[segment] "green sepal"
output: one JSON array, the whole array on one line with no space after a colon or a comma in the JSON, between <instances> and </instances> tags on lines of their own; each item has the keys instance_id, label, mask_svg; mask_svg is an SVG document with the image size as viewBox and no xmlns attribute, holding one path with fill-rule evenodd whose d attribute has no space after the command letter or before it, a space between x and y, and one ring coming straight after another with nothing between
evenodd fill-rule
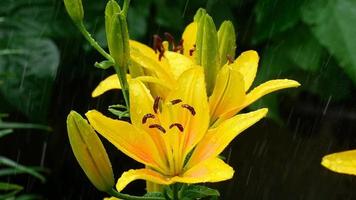
<instances>
[{"instance_id":1,"label":"green sepal","mask_svg":"<svg viewBox=\"0 0 356 200\"><path fill-rule=\"evenodd\" d=\"M73 21L76 23L82 22L84 18L84 8L83 10L82 0L64 0L65 7L67 11L67 12Z\"/></svg>"},{"instance_id":2,"label":"green sepal","mask_svg":"<svg viewBox=\"0 0 356 200\"><path fill-rule=\"evenodd\" d=\"M127 25L126 16L122 12L120 7L116 1L111 0L106 4L105 15L105 21L107 40L110 53L114 60L116 65L115 66L121 67L126 69L128 67L129 59L129 35Z\"/></svg>"},{"instance_id":3,"label":"green sepal","mask_svg":"<svg viewBox=\"0 0 356 200\"><path fill-rule=\"evenodd\" d=\"M219 47L220 63L220 67L227 63L227 56L229 56L234 59L235 58L236 42L236 36L235 32L234 27L231 21L224 21L221 25L218 31L218 43Z\"/></svg>"},{"instance_id":4,"label":"green sepal","mask_svg":"<svg viewBox=\"0 0 356 200\"><path fill-rule=\"evenodd\" d=\"M212 18L207 14L204 15L199 18L198 26L196 44L196 54L195 58L197 64L203 66L204 68L207 91L208 95L212 94L213 87L214 89L215 79L219 68L220 60L219 62L218 40L217 31L214 23Z\"/></svg>"},{"instance_id":5,"label":"green sepal","mask_svg":"<svg viewBox=\"0 0 356 200\"><path fill-rule=\"evenodd\" d=\"M112 66L114 66L114 63L108 60L104 60L106 61L99 62L101 63L95 62L94 66L101 69L107 69L111 67Z\"/></svg>"}]
</instances>

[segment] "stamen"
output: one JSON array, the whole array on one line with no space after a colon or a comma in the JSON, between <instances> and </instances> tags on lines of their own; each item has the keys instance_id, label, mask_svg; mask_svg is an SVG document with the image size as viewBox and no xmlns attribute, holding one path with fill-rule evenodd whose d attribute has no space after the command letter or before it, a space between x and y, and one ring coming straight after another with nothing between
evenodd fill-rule
<instances>
[{"instance_id":1,"label":"stamen","mask_svg":"<svg viewBox=\"0 0 356 200\"><path fill-rule=\"evenodd\" d=\"M172 129L173 127L177 127L181 133L182 132L184 131L184 127L180 124L178 123L174 123L172 124L171 124L169 128Z\"/></svg>"},{"instance_id":2,"label":"stamen","mask_svg":"<svg viewBox=\"0 0 356 200\"><path fill-rule=\"evenodd\" d=\"M164 55L165 49L162 43L163 42L161 38L157 35L154 35L153 38L153 48L156 54L158 50L159 54L159 61L161 61L161 60Z\"/></svg>"},{"instance_id":3,"label":"stamen","mask_svg":"<svg viewBox=\"0 0 356 200\"><path fill-rule=\"evenodd\" d=\"M145 114L142 119L142 124L144 124L148 121L146 120L150 118L154 119L155 117L156 116L150 113L147 114Z\"/></svg>"},{"instance_id":4,"label":"stamen","mask_svg":"<svg viewBox=\"0 0 356 200\"><path fill-rule=\"evenodd\" d=\"M167 39L169 43L173 44L174 47L175 45L174 38L170 33L166 32L164 34Z\"/></svg>"},{"instance_id":5,"label":"stamen","mask_svg":"<svg viewBox=\"0 0 356 200\"><path fill-rule=\"evenodd\" d=\"M159 107L159 102L161 98L158 96L157 96L154 101L153 108L154 112L157 114Z\"/></svg>"},{"instance_id":6,"label":"stamen","mask_svg":"<svg viewBox=\"0 0 356 200\"><path fill-rule=\"evenodd\" d=\"M172 105L174 105L182 102L182 100L180 99L173 99L175 100L171 100Z\"/></svg>"},{"instance_id":7,"label":"stamen","mask_svg":"<svg viewBox=\"0 0 356 200\"><path fill-rule=\"evenodd\" d=\"M193 52L194 53L196 49L196 45L194 44L193 48L189 50L189 55L192 56L193 56Z\"/></svg>"},{"instance_id":8,"label":"stamen","mask_svg":"<svg viewBox=\"0 0 356 200\"><path fill-rule=\"evenodd\" d=\"M196 115L195 109L191 106L187 104L182 104L181 106L184 108L188 109L194 117L195 113Z\"/></svg>"},{"instance_id":9,"label":"stamen","mask_svg":"<svg viewBox=\"0 0 356 200\"><path fill-rule=\"evenodd\" d=\"M177 46L175 46L173 50L174 52L178 52L182 54L184 53L183 43L184 41L185 40L181 39Z\"/></svg>"},{"instance_id":10,"label":"stamen","mask_svg":"<svg viewBox=\"0 0 356 200\"><path fill-rule=\"evenodd\" d=\"M160 51L162 43L162 39L156 34L154 35L153 36L153 48L155 52L156 54L158 50L159 51Z\"/></svg>"},{"instance_id":11,"label":"stamen","mask_svg":"<svg viewBox=\"0 0 356 200\"><path fill-rule=\"evenodd\" d=\"M166 133L166 131L161 125L157 124L152 124L148 127L151 128L156 128L161 131L161 132Z\"/></svg>"},{"instance_id":12,"label":"stamen","mask_svg":"<svg viewBox=\"0 0 356 200\"><path fill-rule=\"evenodd\" d=\"M228 63L228 64L232 64L234 61L233 57L232 56L228 54L226 57L227 57Z\"/></svg>"}]
</instances>

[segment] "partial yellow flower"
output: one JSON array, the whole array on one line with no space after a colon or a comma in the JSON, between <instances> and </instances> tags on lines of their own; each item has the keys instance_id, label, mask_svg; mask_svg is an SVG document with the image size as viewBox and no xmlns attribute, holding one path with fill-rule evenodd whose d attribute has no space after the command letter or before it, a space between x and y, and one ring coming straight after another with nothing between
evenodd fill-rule
<instances>
[{"instance_id":1,"label":"partial yellow flower","mask_svg":"<svg viewBox=\"0 0 356 200\"><path fill-rule=\"evenodd\" d=\"M201 67L193 67L182 74L177 80L176 87L169 91L166 98L153 97L142 81L135 79L130 79L130 90L131 124L127 122L108 118L97 111L93 110L86 113L87 118L94 129L107 139L121 151L147 167L124 172L118 180L116 187L118 191L124 189L129 183L138 179L143 179L157 184L166 185L178 182L192 184L197 183L222 181L232 178L234 170L222 160L218 156L224 149L238 134L258 121L266 115L268 109L262 109L252 112L235 116L223 122L214 129L209 129L209 106L205 88L204 73Z\"/></svg>"},{"instance_id":2,"label":"partial yellow flower","mask_svg":"<svg viewBox=\"0 0 356 200\"><path fill-rule=\"evenodd\" d=\"M321 164L325 167L335 172L339 173L352 175L356 175L356 150L350 150L346 151L330 154L323 157L322 162Z\"/></svg>"}]
</instances>

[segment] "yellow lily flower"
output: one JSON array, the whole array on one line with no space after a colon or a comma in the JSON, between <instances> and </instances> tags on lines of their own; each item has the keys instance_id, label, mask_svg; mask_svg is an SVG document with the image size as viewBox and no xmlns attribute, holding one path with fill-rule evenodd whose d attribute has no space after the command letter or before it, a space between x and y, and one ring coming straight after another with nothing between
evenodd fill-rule
<instances>
[{"instance_id":1,"label":"yellow lily flower","mask_svg":"<svg viewBox=\"0 0 356 200\"><path fill-rule=\"evenodd\" d=\"M322 162L321 164L325 167L335 172L339 173L352 175L356 175L356 150L350 150L346 151L330 154L323 157Z\"/></svg>"},{"instance_id":2,"label":"yellow lily flower","mask_svg":"<svg viewBox=\"0 0 356 200\"><path fill-rule=\"evenodd\" d=\"M263 96L270 93L278 90L301 86L297 81L285 79L277 79L268 81L251 90L250 89L256 76L259 59L257 52L252 50L243 52L235 61L230 55L230 61L221 66L216 76L214 88L209 98L210 116L210 125L215 126L228 119ZM168 50L168 43L164 41L160 47L161 49L157 53L151 48L145 45L135 41L130 41L131 54L131 58L133 65L137 65L142 67L144 72L139 79L149 83L148 85L154 96L158 96L165 98L169 91L176 86L178 77L185 71L196 65L195 57L195 44L197 39L198 23L194 21L185 28L182 37L182 54ZM98 96L108 90L120 88L119 82L117 76L110 76L99 84L99 85L94 91L92 95L94 97Z\"/></svg>"},{"instance_id":3,"label":"yellow lily flower","mask_svg":"<svg viewBox=\"0 0 356 200\"><path fill-rule=\"evenodd\" d=\"M118 179L116 187L118 191L123 190L130 182L140 179L163 185L168 185L178 182L192 184L197 183L222 181L232 178L234 170L222 160L218 156L231 141L240 133L258 121L266 115L268 109L262 109L249 113L237 115L223 122L215 128L209 130L209 106L205 88L204 73L202 67L193 67L182 74L177 80L177 85L169 91L166 98L153 97L143 82L136 79L129 80L130 91L131 123L106 117L94 109L86 113L87 119L97 132L107 139L121 151L147 167L140 169L132 169L126 172Z\"/></svg>"}]
</instances>

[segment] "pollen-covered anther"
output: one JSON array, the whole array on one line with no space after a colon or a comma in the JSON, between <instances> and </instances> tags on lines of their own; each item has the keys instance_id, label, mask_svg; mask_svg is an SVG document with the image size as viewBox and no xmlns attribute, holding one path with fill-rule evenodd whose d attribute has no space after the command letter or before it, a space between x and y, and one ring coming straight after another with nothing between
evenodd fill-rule
<instances>
[{"instance_id":1,"label":"pollen-covered anther","mask_svg":"<svg viewBox=\"0 0 356 200\"><path fill-rule=\"evenodd\" d=\"M149 128L155 128L159 130L164 133L166 133L166 131L161 125L157 124L153 124L149 125Z\"/></svg>"},{"instance_id":2,"label":"pollen-covered anther","mask_svg":"<svg viewBox=\"0 0 356 200\"><path fill-rule=\"evenodd\" d=\"M188 104L182 104L181 106L184 108L188 109L193 116L197 113L196 112L194 108Z\"/></svg>"},{"instance_id":3,"label":"pollen-covered anther","mask_svg":"<svg viewBox=\"0 0 356 200\"><path fill-rule=\"evenodd\" d=\"M173 127L177 127L181 133L182 132L184 131L184 128L182 124L178 123L174 123L170 125L169 128L172 129Z\"/></svg>"},{"instance_id":4,"label":"pollen-covered anther","mask_svg":"<svg viewBox=\"0 0 356 200\"><path fill-rule=\"evenodd\" d=\"M194 53L196 49L196 45L194 44L193 48L189 50L189 55L192 56L193 56L193 52Z\"/></svg>"},{"instance_id":5,"label":"pollen-covered anther","mask_svg":"<svg viewBox=\"0 0 356 200\"><path fill-rule=\"evenodd\" d=\"M178 104L182 102L182 100L180 99L173 99L175 100L171 100L172 105Z\"/></svg>"},{"instance_id":6,"label":"pollen-covered anther","mask_svg":"<svg viewBox=\"0 0 356 200\"><path fill-rule=\"evenodd\" d=\"M145 124L149 118L150 118L154 119L155 117L156 116L150 113L146 114L145 114L142 119L142 124Z\"/></svg>"},{"instance_id":7,"label":"pollen-covered anther","mask_svg":"<svg viewBox=\"0 0 356 200\"><path fill-rule=\"evenodd\" d=\"M154 101L153 107L153 111L157 114L158 113L159 105L159 104L161 97L157 96Z\"/></svg>"},{"instance_id":8,"label":"pollen-covered anther","mask_svg":"<svg viewBox=\"0 0 356 200\"><path fill-rule=\"evenodd\" d=\"M228 54L227 56L226 54L227 61L228 59L228 64L232 64L234 61L233 57L232 56Z\"/></svg>"}]
</instances>

